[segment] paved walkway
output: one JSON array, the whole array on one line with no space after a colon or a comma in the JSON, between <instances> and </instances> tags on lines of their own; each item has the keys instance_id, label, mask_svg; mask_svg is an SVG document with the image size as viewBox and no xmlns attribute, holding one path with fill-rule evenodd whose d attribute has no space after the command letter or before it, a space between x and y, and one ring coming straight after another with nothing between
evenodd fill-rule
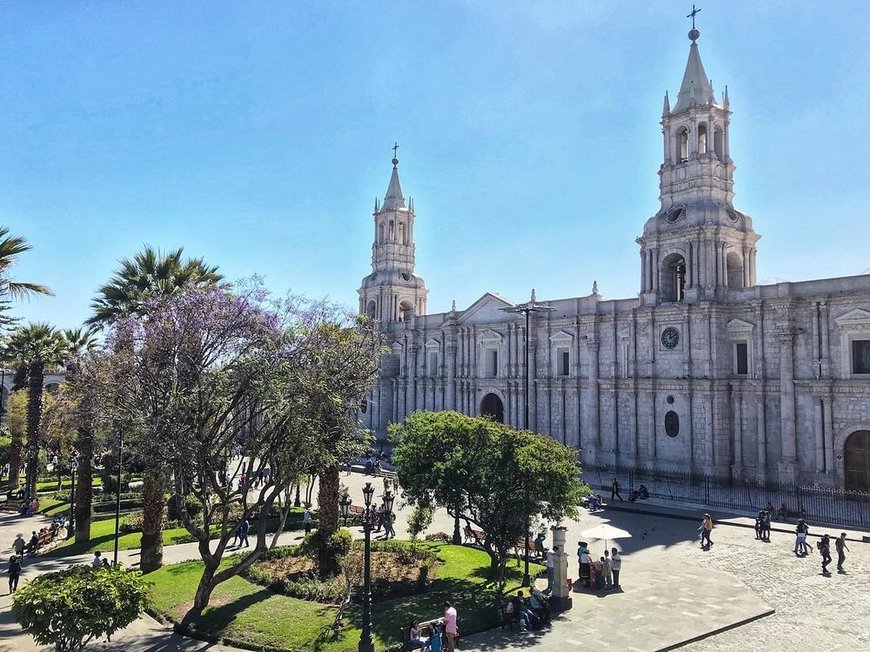
<instances>
[{"instance_id":1,"label":"paved walkway","mask_svg":"<svg viewBox=\"0 0 870 652\"><path fill-rule=\"evenodd\" d=\"M534 647L544 652L569 652L575 649L661 650L774 610L770 615L688 645L687 650L746 650L759 648L763 641L775 640L779 649L826 650L870 649L870 630L864 620L870 609L870 593L866 589L866 579L870 573L870 545L860 543L866 533L849 532L851 550L846 563L848 574L821 577L817 552L802 560L791 554L793 537L788 526L773 532L771 544L755 541L750 519L710 510L717 522L712 550L702 552L696 536L700 510L687 511L651 503L617 505L598 514L583 513L567 527L572 547L584 530L605 521L633 533L633 538L611 542L623 551L622 593L574 593L574 608L554 621L553 627L541 633L514 633L496 630L462 638L462 650L516 650ZM88 645L88 649L134 652L221 651L229 649L179 637L146 616L123 631L111 644ZM3 576L0 594L0 652L29 652L41 649L16 625L8 609L10 602ZM0 515L0 554L6 555L17 530L28 534L45 520ZM90 554L72 558L35 558L26 562L23 578L90 559ZM169 563L198 558L195 543L164 548L164 560ZM372 481L381 493L381 480L355 474L341 478L358 504L364 482ZM428 532L452 532L453 522L444 511L438 511ZM397 534L404 538L408 512L397 499ZM121 551L123 561L131 567L138 563L138 551ZM286 533L280 543L299 541L298 533ZM595 554L603 551L603 542L589 541ZM571 571L577 571L572 557Z\"/></svg>"}]
</instances>

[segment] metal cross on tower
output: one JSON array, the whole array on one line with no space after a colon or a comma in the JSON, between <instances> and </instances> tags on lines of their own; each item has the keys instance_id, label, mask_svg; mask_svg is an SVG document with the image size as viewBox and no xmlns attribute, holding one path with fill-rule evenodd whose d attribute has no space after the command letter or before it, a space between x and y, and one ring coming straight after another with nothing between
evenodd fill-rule
<instances>
[{"instance_id":1,"label":"metal cross on tower","mask_svg":"<svg viewBox=\"0 0 870 652\"><path fill-rule=\"evenodd\" d=\"M393 147L394 157L392 158L397 158L397 151L399 147L397 143L398 142L395 142Z\"/></svg>"},{"instance_id":2,"label":"metal cross on tower","mask_svg":"<svg viewBox=\"0 0 870 652\"><path fill-rule=\"evenodd\" d=\"M696 14L700 12L702 10L700 8L696 8L694 4L693 5L692 12L685 17L693 19L692 20L692 30L696 29L695 24L695 18Z\"/></svg>"}]
</instances>

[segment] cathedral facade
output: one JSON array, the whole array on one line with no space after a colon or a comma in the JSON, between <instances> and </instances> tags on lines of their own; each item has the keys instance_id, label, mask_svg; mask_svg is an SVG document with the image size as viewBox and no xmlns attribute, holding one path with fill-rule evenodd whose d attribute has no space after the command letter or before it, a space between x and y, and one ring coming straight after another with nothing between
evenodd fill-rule
<instances>
[{"instance_id":1,"label":"cathedral facade","mask_svg":"<svg viewBox=\"0 0 870 652\"><path fill-rule=\"evenodd\" d=\"M414 204L403 195L395 159L384 203L375 202L372 270L359 289L360 311L379 321L389 346L375 388L360 417L382 439L388 426L416 410L455 410L472 415L487 415L518 428L527 427L580 450L584 464L694 471L726 478L825 485L870 491L870 275L760 286L756 279L756 235L751 217L732 206L734 165L729 145L730 109L727 89L717 98L703 68L693 27L686 71L673 107L666 93L661 121L664 157L660 170L660 209L646 221L640 238L639 295L628 299L604 300L595 287L585 296L549 301L535 299L517 305L488 292L466 309L427 315L425 282L415 273Z\"/></svg>"}]
</instances>

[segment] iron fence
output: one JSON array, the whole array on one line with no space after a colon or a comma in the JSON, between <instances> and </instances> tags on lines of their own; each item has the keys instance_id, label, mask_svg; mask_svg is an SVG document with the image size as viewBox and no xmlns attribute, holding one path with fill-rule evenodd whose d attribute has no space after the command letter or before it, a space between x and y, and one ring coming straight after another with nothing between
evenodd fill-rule
<instances>
[{"instance_id":1,"label":"iron fence","mask_svg":"<svg viewBox=\"0 0 870 652\"><path fill-rule=\"evenodd\" d=\"M637 467L602 466L598 467L583 467L583 479L595 490L609 492L614 477L619 480L623 498L627 499L643 485L650 497L677 502L698 504L741 511L757 512L771 503L777 515L782 507L789 518L802 517L811 521L870 531L870 493L842 489L834 487L768 482L747 479L742 481L696 473Z\"/></svg>"}]
</instances>

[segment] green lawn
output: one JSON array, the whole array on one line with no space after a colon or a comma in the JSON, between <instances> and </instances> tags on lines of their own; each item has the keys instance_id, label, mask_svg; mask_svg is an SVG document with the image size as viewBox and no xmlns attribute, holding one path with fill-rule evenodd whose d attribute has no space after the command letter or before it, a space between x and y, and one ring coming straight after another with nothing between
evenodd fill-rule
<instances>
[{"instance_id":1,"label":"green lawn","mask_svg":"<svg viewBox=\"0 0 870 652\"><path fill-rule=\"evenodd\" d=\"M237 576L216 587L210 604L194 627L199 634L232 642L243 641L249 645L274 647L287 650L334 652L348 652L356 650L360 635L361 615L357 607L352 607L345 617L345 628L337 641L325 636L334 618L336 608L276 594ZM485 579L490 560L483 551L469 547L423 543L435 550L444 563L430 589L425 593L405 598L376 603L373 607L373 620L377 649L400 643L400 631L413 616L425 620L441 616L441 604L448 599L456 605L460 615L460 630L469 633L497 626L498 615L492 605L494 586ZM155 610L173 620L180 620L191 603L202 568L201 562L190 562L166 567L146 576L153 583L151 594ZM509 562L507 590L518 587L521 575L516 564ZM543 572L542 566L531 564L531 573Z\"/></svg>"}]
</instances>

